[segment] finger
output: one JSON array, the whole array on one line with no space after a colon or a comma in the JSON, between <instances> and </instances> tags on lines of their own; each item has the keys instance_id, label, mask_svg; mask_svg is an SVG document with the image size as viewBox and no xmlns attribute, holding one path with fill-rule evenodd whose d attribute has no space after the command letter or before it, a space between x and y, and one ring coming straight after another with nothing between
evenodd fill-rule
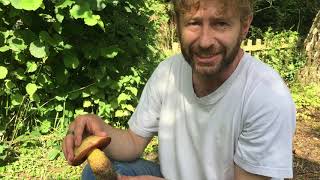
<instances>
[{"instance_id":1,"label":"finger","mask_svg":"<svg viewBox=\"0 0 320 180\"><path fill-rule=\"evenodd\" d=\"M65 156L69 164L72 165L72 163L74 159L74 136L72 135L67 135L65 138L64 144L65 148Z\"/></svg>"},{"instance_id":2,"label":"finger","mask_svg":"<svg viewBox=\"0 0 320 180\"><path fill-rule=\"evenodd\" d=\"M82 139L82 138L84 134L83 134L86 123L85 119L86 120L87 119L82 118L81 119L77 119L74 121L77 121L77 125L74 129L75 147L76 145L76 147L80 146Z\"/></svg>"},{"instance_id":3,"label":"finger","mask_svg":"<svg viewBox=\"0 0 320 180\"><path fill-rule=\"evenodd\" d=\"M104 137L108 135L105 129L105 123L102 119L97 116L92 119L91 118L91 122L96 122L94 123L88 123L88 129L87 129L90 134L94 134L95 135Z\"/></svg>"},{"instance_id":4,"label":"finger","mask_svg":"<svg viewBox=\"0 0 320 180\"><path fill-rule=\"evenodd\" d=\"M62 144L62 149L65 159L68 160L67 154L65 146L65 139L64 137Z\"/></svg>"}]
</instances>

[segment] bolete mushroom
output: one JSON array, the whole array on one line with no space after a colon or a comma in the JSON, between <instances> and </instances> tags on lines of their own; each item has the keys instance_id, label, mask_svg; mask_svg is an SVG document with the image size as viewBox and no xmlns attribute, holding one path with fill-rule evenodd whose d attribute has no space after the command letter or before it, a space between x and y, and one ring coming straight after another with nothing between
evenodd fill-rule
<instances>
[{"instance_id":1,"label":"bolete mushroom","mask_svg":"<svg viewBox=\"0 0 320 180\"><path fill-rule=\"evenodd\" d=\"M75 148L74 155L75 153L74 161L74 165L79 165L85 161L87 159L88 162L97 180L103 179L106 180L116 180L117 178L117 173L113 170L112 165L110 161L103 151L104 148L110 143L111 139L110 137L89 136L83 140L80 146Z\"/></svg>"}]
</instances>

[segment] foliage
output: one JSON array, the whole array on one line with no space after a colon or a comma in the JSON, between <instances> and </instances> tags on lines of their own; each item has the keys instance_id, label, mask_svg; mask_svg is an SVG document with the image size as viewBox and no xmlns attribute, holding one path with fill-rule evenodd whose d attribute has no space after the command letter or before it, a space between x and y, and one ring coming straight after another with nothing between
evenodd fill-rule
<instances>
[{"instance_id":1,"label":"foliage","mask_svg":"<svg viewBox=\"0 0 320 180\"><path fill-rule=\"evenodd\" d=\"M256 0L255 3L256 7L255 8L256 11L254 15L253 25L262 29L265 31L270 27L277 31L287 30L291 29L299 32L302 36L306 36L312 24L313 19L320 8L320 0Z\"/></svg>"},{"instance_id":2,"label":"foliage","mask_svg":"<svg viewBox=\"0 0 320 180\"><path fill-rule=\"evenodd\" d=\"M159 62L160 52L158 48L159 36L157 32L161 25L167 21L164 3L156 0L143 0L139 1L127 0L123 1L95 0L90 1L80 0L0 0L0 52L0 103L2 107L0 111L0 133L3 139L12 140L24 133L32 131L35 126L41 126L45 122L49 124L48 129L57 128L64 129L76 115L87 113L96 113L112 124L119 126L124 126L128 118L134 110L138 100L139 92L145 81L154 67L155 63Z\"/></svg>"},{"instance_id":3,"label":"foliage","mask_svg":"<svg viewBox=\"0 0 320 180\"><path fill-rule=\"evenodd\" d=\"M315 83L312 83L307 85L299 83L296 83L291 86L291 90L292 96L296 105L297 111L297 119L301 119L301 120L305 121L316 122L312 120L318 120L317 113L319 116L320 104L320 85Z\"/></svg>"},{"instance_id":4,"label":"foliage","mask_svg":"<svg viewBox=\"0 0 320 180\"><path fill-rule=\"evenodd\" d=\"M294 84L291 88L292 95L296 105L298 109L307 108L314 108L319 109L320 107L320 88L319 84L310 84L302 86L301 84Z\"/></svg>"},{"instance_id":5,"label":"foliage","mask_svg":"<svg viewBox=\"0 0 320 180\"><path fill-rule=\"evenodd\" d=\"M298 37L298 33L294 31L287 30L279 32L274 32L270 27L267 32L262 32L262 30L257 28L252 28L252 33L251 35L263 37L263 40L268 48L268 50L258 51L253 55L268 64L279 73L284 80L288 83L294 82L299 71L304 65L306 61L305 55L298 49L297 45ZM285 46L290 48L281 48Z\"/></svg>"}]
</instances>

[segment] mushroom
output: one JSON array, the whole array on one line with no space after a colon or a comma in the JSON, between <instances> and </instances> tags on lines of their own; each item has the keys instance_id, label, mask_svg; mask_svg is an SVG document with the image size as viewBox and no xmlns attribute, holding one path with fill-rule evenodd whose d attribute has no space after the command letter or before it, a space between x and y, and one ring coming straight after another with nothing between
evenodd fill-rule
<instances>
[{"instance_id":1,"label":"mushroom","mask_svg":"<svg viewBox=\"0 0 320 180\"><path fill-rule=\"evenodd\" d=\"M116 180L117 178L117 173L113 170L112 165L110 161L103 151L104 148L110 143L111 139L110 137L89 136L83 140L80 146L75 148L74 155L75 153L74 164L72 165L79 165L85 161L87 159L88 162L97 180L103 179L106 180Z\"/></svg>"}]
</instances>

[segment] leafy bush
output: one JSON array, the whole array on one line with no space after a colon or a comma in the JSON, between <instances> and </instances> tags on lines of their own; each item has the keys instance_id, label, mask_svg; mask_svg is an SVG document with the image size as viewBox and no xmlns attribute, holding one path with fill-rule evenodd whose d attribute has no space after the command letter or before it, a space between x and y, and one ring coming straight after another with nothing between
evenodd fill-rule
<instances>
[{"instance_id":1,"label":"leafy bush","mask_svg":"<svg viewBox=\"0 0 320 180\"><path fill-rule=\"evenodd\" d=\"M291 88L292 95L295 102L296 106L298 109L305 108L314 108L319 109L320 107L320 88L319 84L310 84L308 85L294 84Z\"/></svg>"},{"instance_id":2,"label":"leafy bush","mask_svg":"<svg viewBox=\"0 0 320 180\"><path fill-rule=\"evenodd\" d=\"M274 32L270 27L267 32L263 32L257 28L252 28L252 30L250 38L263 37L263 41L265 42L268 49L262 51L258 51L254 53L254 57L255 56L271 66L277 71L278 71L284 80L289 84L295 81L296 76L299 71L304 65L306 61L306 57L298 47L298 32L288 30L279 32Z\"/></svg>"},{"instance_id":3,"label":"leafy bush","mask_svg":"<svg viewBox=\"0 0 320 180\"><path fill-rule=\"evenodd\" d=\"M166 18L160 18L167 13L160 8L166 6L161 1L153 0L127 0L123 1L95 0L90 1L78 0L0 0L0 52L0 103L3 108L0 109L0 133L6 138L12 139L27 131L31 131L35 125L39 125L43 122L50 122L49 128L64 128L77 115L85 113L96 113L111 123L118 126L124 126L126 121L133 111L138 99L139 92L155 63L159 62L160 52L157 48L159 35L156 35L161 23L166 23Z\"/></svg>"}]
</instances>

